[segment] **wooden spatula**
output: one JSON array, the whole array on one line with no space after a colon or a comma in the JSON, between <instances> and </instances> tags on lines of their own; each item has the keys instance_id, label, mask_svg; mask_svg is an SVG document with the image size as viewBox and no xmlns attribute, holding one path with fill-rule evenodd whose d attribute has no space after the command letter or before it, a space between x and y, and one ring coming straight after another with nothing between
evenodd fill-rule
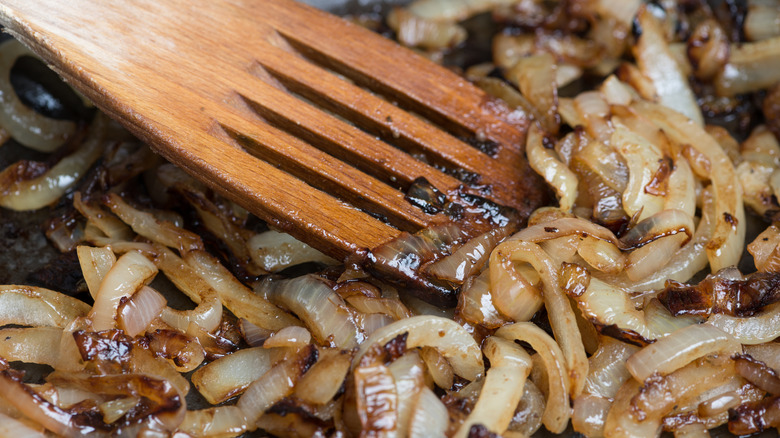
<instances>
[{"instance_id":1,"label":"wooden spatula","mask_svg":"<svg viewBox=\"0 0 780 438\"><path fill-rule=\"evenodd\" d=\"M525 118L492 99L459 76L386 39L349 22L291 0L0 0L0 18L6 29L43 58L76 89L171 161L276 227L340 260L357 250L372 249L397 237L401 231L413 231L449 220L442 212L431 214L406 200L404 191L420 176L452 199L469 192L516 209L523 216L540 204L542 197L523 155Z\"/></svg>"}]
</instances>

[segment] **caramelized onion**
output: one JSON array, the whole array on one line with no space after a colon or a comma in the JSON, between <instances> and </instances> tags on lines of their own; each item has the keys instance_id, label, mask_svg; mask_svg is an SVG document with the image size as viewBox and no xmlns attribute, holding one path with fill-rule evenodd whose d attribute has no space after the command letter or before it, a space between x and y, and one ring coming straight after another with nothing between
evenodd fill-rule
<instances>
[{"instance_id":1,"label":"caramelized onion","mask_svg":"<svg viewBox=\"0 0 780 438\"><path fill-rule=\"evenodd\" d=\"M123 330L129 335L133 337L143 332L157 316L158 317L167 304L165 298L157 291L147 286L142 286L138 291L131 296L128 300L123 302L118 306L117 319L118 327Z\"/></svg>"},{"instance_id":2,"label":"caramelized onion","mask_svg":"<svg viewBox=\"0 0 780 438\"><path fill-rule=\"evenodd\" d=\"M335 264L334 260L304 243L297 240L288 234L271 230L253 235L246 244L253 261L260 267L268 272L277 272L291 266L309 262L315 262L327 264Z\"/></svg>"},{"instance_id":3,"label":"caramelized onion","mask_svg":"<svg viewBox=\"0 0 780 438\"><path fill-rule=\"evenodd\" d=\"M0 287L0 325L16 324L30 326L47 326L64 328L75 319L87 315L90 307L81 301L61 293L42 288L30 286L5 285Z\"/></svg>"},{"instance_id":4,"label":"caramelized onion","mask_svg":"<svg viewBox=\"0 0 780 438\"><path fill-rule=\"evenodd\" d=\"M360 340L358 330L341 297L330 287L316 277L309 275L293 279L280 281L266 280L260 287L266 294L271 302L288 309L299 317L312 334L319 342L330 343L341 348L353 348Z\"/></svg>"},{"instance_id":5,"label":"caramelized onion","mask_svg":"<svg viewBox=\"0 0 780 438\"><path fill-rule=\"evenodd\" d=\"M128 297L142 286L150 281L157 272L157 267L144 256L137 252L131 251L121 256L106 274L95 297L95 303L89 314L93 327L97 330L105 330L113 328L116 323L115 319L120 302L123 297Z\"/></svg>"},{"instance_id":6,"label":"caramelized onion","mask_svg":"<svg viewBox=\"0 0 780 438\"><path fill-rule=\"evenodd\" d=\"M452 320L440 317L425 315L421 315L397 321L376 331L361 344L356 355L355 361L359 361L374 344L383 345L401 334L408 333L406 344L407 348L413 348L423 346L430 346L436 348L443 356L449 360L454 372L458 375L468 380L474 380L484 372L484 368L479 347L469 333L461 326Z\"/></svg>"},{"instance_id":7,"label":"caramelized onion","mask_svg":"<svg viewBox=\"0 0 780 438\"><path fill-rule=\"evenodd\" d=\"M10 80L11 69L19 58L25 56L37 56L19 42L9 38L0 45L0 71L2 75L0 82L0 124L17 141L26 146L42 152L52 152L64 143L66 139L76 131L76 124L72 121L52 119L41 114L23 104L17 95Z\"/></svg>"},{"instance_id":8,"label":"caramelized onion","mask_svg":"<svg viewBox=\"0 0 780 438\"><path fill-rule=\"evenodd\" d=\"M638 382L643 382L654 374L666 375L705 355L715 353L730 354L741 352L742 347L736 340L727 334L713 327L703 324L684 327L660 339L656 342L645 347L630 357L626 362L627 369Z\"/></svg>"},{"instance_id":9,"label":"caramelized onion","mask_svg":"<svg viewBox=\"0 0 780 438\"><path fill-rule=\"evenodd\" d=\"M196 370L192 376L192 382L204 398L211 404L217 404L242 393L251 383L265 374L272 367L270 351L261 347L243 349L213 361Z\"/></svg>"},{"instance_id":10,"label":"caramelized onion","mask_svg":"<svg viewBox=\"0 0 780 438\"><path fill-rule=\"evenodd\" d=\"M502 434L508 427L523 393L522 388L530 372L532 365L530 356L519 346L512 341L496 337L489 337L484 342L483 349L491 365L487 372L480 395L472 411L456 433L454 437L468 437L473 425L480 424L493 433Z\"/></svg>"},{"instance_id":11,"label":"caramelized onion","mask_svg":"<svg viewBox=\"0 0 780 438\"><path fill-rule=\"evenodd\" d=\"M548 396L542 420L546 428L554 433L561 433L566 427L571 415L571 408L569 400L571 380L565 364L563 353L557 343L547 334L536 325L524 321L505 326L496 331L495 335L514 341L520 341L527 342L537 353L541 359L547 376L548 385L547 392Z\"/></svg>"}]
</instances>

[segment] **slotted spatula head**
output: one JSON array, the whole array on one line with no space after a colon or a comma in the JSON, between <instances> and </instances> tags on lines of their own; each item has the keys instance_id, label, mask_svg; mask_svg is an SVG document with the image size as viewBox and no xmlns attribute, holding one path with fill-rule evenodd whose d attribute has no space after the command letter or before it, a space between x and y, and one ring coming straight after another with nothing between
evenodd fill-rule
<instances>
[{"instance_id":1,"label":"slotted spatula head","mask_svg":"<svg viewBox=\"0 0 780 438\"><path fill-rule=\"evenodd\" d=\"M316 9L288 0L0 0L0 17L7 30L40 55L73 86L170 160L279 229L341 260L355 251L374 248L395 238L403 231L411 232L450 220L442 211L423 209L407 201L404 192L421 176L447 196L478 195L520 211L521 218L542 202L542 194L522 154L526 118L492 99L455 74L378 35Z\"/></svg>"}]
</instances>

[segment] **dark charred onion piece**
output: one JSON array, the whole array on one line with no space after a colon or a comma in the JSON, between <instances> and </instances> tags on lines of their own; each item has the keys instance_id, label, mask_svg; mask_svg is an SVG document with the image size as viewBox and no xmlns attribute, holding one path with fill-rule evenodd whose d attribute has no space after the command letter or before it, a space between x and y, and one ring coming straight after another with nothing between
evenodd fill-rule
<instances>
[{"instance_id":1,"label":"dark charred onion piece","mask_svg":"<svg viewBox=\"0 0 780 438\"><path fill-rule=\"evenodd\" d=\"M136 374L83 375L76 373L64 373L56 371L46 377L48 381L58 386L76 388L103 395L123 397L127 396L140 397L142 401L124 415L117 425L129 425L144 421L152 415L164 431L172 432L183 420L186 408L182 397L173 385L166 380L146 375Z\"/></svg>"},{"instance_id":2,"label":"dark charred onion piece","mask_svg":"<svg viewBox=\"0 0 780 438\"><path fill-rule=\"evenodd\" d=\"M47 400L23 383L20 373L6 368L8 364L3 361L6 369L0 370L0 396L26 416L40 424L50 431L62 436L69 438L79 437L100 431L94 426L98 426L103 422L97 409L84 410L77 412L61 409Z\"/></svg>"},{"instance_id":3,"label":"dark charred onion piece","mask_svg":"<svg viewBox=\"0 0 780 438\"><path fill-rule=\"evenodd\" d=\"M736 408L729 410L729 419L728 426L729 432L741 436L761 432L767 429L780 427L780 396L772 396L756 402L742 404Z\"/></svg>"},{"instance_id":4,"label":"dark charred onion piece","mask_svg":"<svg viewBox=\"0 0 780 438\"><path fill-rule=\"evenodd\" d=\"M723 270L718 273L709 275L697 285L689 285L670 280L666 284L665 289L658 294L659 299L673 315L693 314L698 315L709 315L713 313L720 313L741 317L754 315L768 305L780 301L780 273L768 272L756 272L744 278L730 278L725 275Z\"/></svg>"},{"instance_id":5,"label":"dark charred onion piece","mask_svg":"<svg viewBox=\"0 0 780 438\"><path fill-rule=\"evenodd\" d=\"M196 338L174 330L156 330L153 332L147 332L140 342L147 344L149 349L157 356L171 361L180 371L185 372L193 370L204 360L205 354L203 348L199 343Z\"/></svg>"},{"instance_id":6,"label":"dark charred onion piece","mask_svg":"<svg viewBox=\"0 0 780 438\"><path fill-rule=\"evenodd\" d=\"M419 298L436 305L443 307L454 307L457 299L457 293L448 285L424 274L426 266L433 263L449 253L446 249L463 240L466 236L460 228L453 224L444 226L432 228L413 234L403 233L396 239L372 250L368 257L372 270L415 292Z\"/></svg>"}]
</instances>

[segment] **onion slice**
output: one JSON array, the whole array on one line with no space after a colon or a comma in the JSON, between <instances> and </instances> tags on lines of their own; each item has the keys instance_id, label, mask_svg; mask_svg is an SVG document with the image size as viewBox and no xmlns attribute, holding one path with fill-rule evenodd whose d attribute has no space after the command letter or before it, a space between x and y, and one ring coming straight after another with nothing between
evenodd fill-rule
<instances>
[{"instance_id":1,"label":"onion slice","mask_svg":"<svg viewBox=\"0 0 780 438\"><path fill-rule=\"evenodd\" d=\"M638 101L631 105L641 115L651 120L661 128L672 141L682 145L688 145L707 158L711 166L710 176L714 190L715 214L715 230L706 248L711 270L715 271L737 264L741 255L745 238L746 222L742 198L742 192L732 162L714 138L701 128L680 114L661 105L648 102Z\"/></svg>"},{"instance_id":2,"label":"onion slice","mask_svg":"<svg viewBox=\"0 0 780 438\"><path fill-rule=\"evenodd\" d=\"M77 318L87 315L90 309L88 304L64 294L47 289L33 286L1 285L0 290L0 325L15 324L29 326L47 326L64 328Z\"/></svg>"},{"instance_id":3,"label":"onion slice","mask_svg":"<svg viewBox=\"0 0 780 438\"><path fill-rule=\"evenodd\" d=\"M768 342L780 337L780 301L767 306L759 313L750 317L739 317L727 315L722 313L711 315L706 324L713 326L730 335L743 344L750 345L754 345Z\"/></svg>"},{"instance_id":4,"label":"onion slice","mask_svg":"<svg viewBox=\"0 0 780 438\"><path fill-rule=\"evenodd\" d=\"M532 367L531 357L518 345L512 341L498 337L488 337L483 344L483 351L491 365L487 372L482 390L475 406L454 436L460 438L468 437L473 425L480 424L493 433L502 434L508 427L523 393L523 387Z\"/></svg>"},{"instance_id":5,"label":"onion slice","mask_svg":"<svg viewBox=\"0 0 780 438\"><path fill-rule=\"evenodd\" d=\"M89 314L94 330L107 330L115 327L117 310L122 297L128 297L145 284L151 281L158 271L156 266L148 259L139 252L131 251L121 256L113 266L106 274L95 298L95 303Z\"/></svg>"},{"instance_id":6,"label":"onion slice","mask_svg":"<svg viewBox=\"0 0 780 438\"><path fill-rule=\"evenodd\" d=\"M0 46L0 71L2 75L0 79L0 124L18 142L33 149L43 152L52 152L62 145L68 137L76 132L76 123L66 120L57 120L46 117L22 103L13 87L10 79L12 67L20 57L27 56L38 57L18 41L13 39L7 39Z\"/></svg>"},{"instance_id":7,"label":"onion slice","mask_svg":"<svg viewBox=\"0 0 780 438\"><path fill-rule=\"evenodd\" d=\"M566 368L564 355L557 343L545 332L537 326L528 322L520 322L505 326L496 331L495 335L513 341L520 341L527 342L537 353L541 359L547 376L548 386L547 392L548 396L542 419L543 423L547 429L554 433L562 433L568 424L571 414L571 407L569 399L571 379Z\"/></svg>"},{"instance_id":8,"label":"onion slice","mask_svg":"<svg viewBox=\"0 0 780 438\"><path fill-rule=\"evenodd\" d=\"M461 326L451 319L428 315L421 315L397 321L379 329L372 334L360 345L354 363L358 362L374 344L383 345L398 336L407 333L406 346L410 348L428 346L436 348L443 356L449 360L455 374L465 379L473 381L483 374L484 370L480 348L469 333Z\"/></svg>"},{"instance_id":9,"label":"onion slice","mask_svg":"<svg viewBox=\"0 0 780 438\"><path fill-rule=\"evenodd\" d=\"M498 260L507 260L529 263L541 277L544 289L543 298L555 338L560 345L565 358L568 374L571 379L571 394L574 398L582 391L588 371L588 363L579 328L572 308L568 299L562 290L559 278L559 267L539 245L530 242L514 241L509 241L501 244L494 251Z\"/></svg>"},{"instance_id":10,"label":"onion slice","mask_svg":"<svg viewBox=\"0 0 780 438\"><path fill-rule=\"evenodd\" d=\"M723 353L728 355L741 352L742 347L733 337L716 328L705 324L684 327L648 346L631 356L626 362L627 369L636 380L642 382L655 374L666 375L705 355L715 353Z\"/></svg>"},{"instance_id":11,"label":"onion slice","mask_svg":"<svg viewBox=\"0 0 780 438\"><path fill-rule=\"evenodd\" d=\"M213 361L203 366L194 372L191 379L193 384L207 401L212 404L221 403L232 397L243 393L250 384L264 375L272 366L270 351L261 347L242 349Z\"/></svg>"}]
</instances>

